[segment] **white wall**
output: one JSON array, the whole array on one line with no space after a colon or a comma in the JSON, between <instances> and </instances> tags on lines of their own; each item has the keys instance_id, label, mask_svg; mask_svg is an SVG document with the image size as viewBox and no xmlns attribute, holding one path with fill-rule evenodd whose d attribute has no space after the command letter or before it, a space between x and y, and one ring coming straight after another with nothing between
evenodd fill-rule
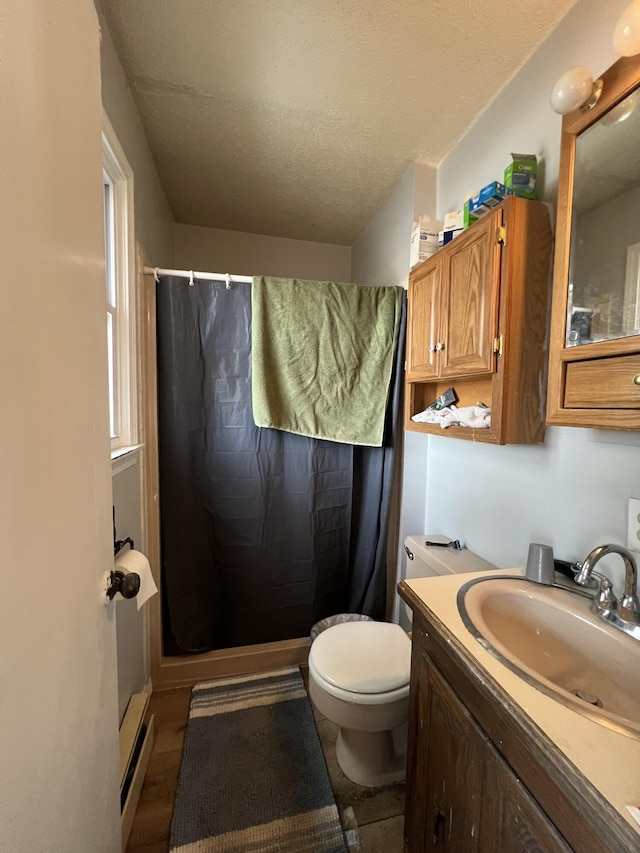
<instances>
[{"instance_id":1,"label":"white wall","mask_svg":"<svg viewBox=\"0 0 640 853\"><path fill-rule=\"evenodd\" d=\"M138 612L136 599L126 600L119 596L114 603L116 614L117 653L118 675L118 699L119 721L123 718L131 695L142 690L149 677L149 667L146 638L146 625L144 615L147 611L146 606ZM119 541L131 537L137 550L145 551L142 536L142 522L140 509L141 499L141 458L139 454L118 461L119 472L113 476L113 504L115 508L116 537Z\"/></svg>"},{"instance_id":2,"label":"white wall","mask_svg":"<svg viewBox=\"0 0 640 853\"><path fill-rule=\"evenodd\" d=\"M0 315L0 531L3 587L0 602L0 849L5 853L115 853L120 850L120 830L114 609L103 604L103 578L112 561L102 180L99 35L95 10L90 0L4 0L0 5L0 132L2 304Z\"/></svg>"},{"instance_id":3,"label":"white wall","mask_svg":"<svg viewBox=\"0 0 640 853\"><path fill-rule=\"evenodd\" d=\"M219 272L241 275L269 275L283 277L350 282L351 251L349 247L195 226L175 224L175 263L177 269L191 269L203 272Z\"/></svg>"},{"instance_id":4,"label":"white wall","mask_svg":"<svg viewBox=\"0 0 640 853\"><path fill-rule=\"evenodd\" d=\"M359 237L352 249L351 281L372 286L398 285L406 288L408 283L410 256L410 241L413 222L422 214L435 216L437 169L426 164L412 163L409 167L386 203L376 214Z\"/></svg>"},{"instance_id":5,"label":"white wall","mask_svg":"<svg viewBox=\"0 0 640 853\"><path fill-rule=\"evenodd\" d=\"M386 204L375 216L361 235L352 250L352 282L369 285L398 285L406 287L408 282L412 225L420 214L435 216L436 202L436 169L428 164L411 164ZM405 431L403 444L402 476L399 530L398 572L402 567L402 545L406 536L421 532L424 526L426 493L427 457L421 435Z\"/></svg>"},{"instance_id":6,"label":"white wall","mask_svg":"<svg viewBox=\"0 0 640 853\"><path fill-rule=\"evenodd\" d=\"M414 179L415 165L411 164L386 204L380 209L369 223L352 248L352 266L351 277L354 282L374 286L400 285L406 288L409 274L410 242L414 211Z\"/></svg>"},{"instance_id":7,"label":"white wall","mask_svg":"<svg viewBox=\"0 0 640 853\"><path fill-rule=\"evenodd\" d=\"M640 495L640 438L639 434L549 427L544 445L533 447L488 447L441 437L421 437L422 452L428 460L428 476L416 498L420 502L426 493L425 531L463 538L469 547L501 567L524 564L530 540L552 544L558 558L582 559L593 546L609 541L626 544L627 497ZM610 41L615 23L628 1L581 0L438 168L438 214L460 207L466 193L500 177L512 151L536 153L543 164L543 199L555 203L559 158L561 118L551 111L547 97L556 78L571 65L586 64L596 76L616 60ZM621 579L621 561L612 560L610 566Z\"/></svg>"},{"instance_id":8,"label":"white wall","mask_svg":"<svg viewBox=\"0 0 640 853\"><path fill-rule=\"evenodd\" d=\"M140 244L152 266L173 266L173 217L157 173L136 106L123 69L98 3L98 10L101 32L101 81L102 103L134 174L134 196L136 241Z\"/></svg>"},{"instance_id":9,"label":"white wall","mask_svg":"<svg viewBox=\"0 0 640 853\"><path fill-rule=\"evenodd\" d=\"M134 174L134 198L135 238L150 263L155 266L173 267L173 221L171 212L159 179L134 100L121 64L116 52L105 20L98 5L101 34L101 93L103 106ZM120 600L117 604L118 697L119 713L122 719L131 694L142 690L150 676L145 641L145 623L147 608L138 611L134 603ZM138 549L144 550L142 538L142 515L139 466L137 459L135 467L113 475L113 492L118 538L132 537Z\"/></svg>"}]
</instances>

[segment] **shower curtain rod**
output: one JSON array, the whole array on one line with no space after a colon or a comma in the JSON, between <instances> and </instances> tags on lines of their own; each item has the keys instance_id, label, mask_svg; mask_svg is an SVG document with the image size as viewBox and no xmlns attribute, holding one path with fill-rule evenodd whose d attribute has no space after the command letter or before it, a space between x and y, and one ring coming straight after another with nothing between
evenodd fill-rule
<instances>
[{"instance_id":1,"label":"shower curtain rod","mask_svg":"<svg viewBox=\"0 0 640 853\"><path fill-rule=\"evenodd\" d=\"M195 284L194 278L210 281L218 281L225 282L228 290L232 283L252 283L252 276L232 275L225 273L209 273L190 270L178 270L147 267L144 267L143 273L153 275L157 283L160 275L172 276L189 278L191 285Z\"/></svg>"}]
</instances>

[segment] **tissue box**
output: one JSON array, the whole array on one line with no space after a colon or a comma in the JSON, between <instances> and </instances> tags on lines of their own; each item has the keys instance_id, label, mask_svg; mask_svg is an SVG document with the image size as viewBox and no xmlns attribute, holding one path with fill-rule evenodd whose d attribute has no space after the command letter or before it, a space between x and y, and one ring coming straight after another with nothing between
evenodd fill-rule
<instances>
[{"instance_id":1,"label":"tissue box","mask_svg":"<svg viewBox=\"0 0 640 853\"><path fill-rule=\"evenodd\" d=\"M504 182L507 188L514 194L518 196L534 200L537 196L537 160L536 155L511 153L512 161L506 168L504 174Z\"/></svg>"},{"instance_id":2,"label":"tissue box","mask_svg":"<svg viewBox=\"0 0 640 853\"><path fill-rule=\"evenodd\" d=\"M432 256L438 249L438 235L442 226L441 222L435 220L428 216L421 215L418 222L414 224L411 237L410 256L410 267L412 268L421 262Z\"/></svg>"}]
</instances>

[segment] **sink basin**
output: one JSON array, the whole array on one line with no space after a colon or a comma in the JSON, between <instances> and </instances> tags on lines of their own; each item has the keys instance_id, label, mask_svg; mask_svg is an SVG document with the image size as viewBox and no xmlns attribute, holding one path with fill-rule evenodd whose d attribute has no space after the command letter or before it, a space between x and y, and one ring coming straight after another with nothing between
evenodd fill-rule
<instances>
[{"instance_id":1,"label":"sink basin","mask_svg":"<svg viewBox=\"0 0 640 853\"><path fill-rule=\"evenodd\" d=\"M640 740L640 642L604 622L591 612L589 598L561 588L545 586L521 578L503 577L486 577L464 584L458 595L458 608L466 626L485 648L518 675L543 692L597 722Z\"/></svg>"}]
</instances>

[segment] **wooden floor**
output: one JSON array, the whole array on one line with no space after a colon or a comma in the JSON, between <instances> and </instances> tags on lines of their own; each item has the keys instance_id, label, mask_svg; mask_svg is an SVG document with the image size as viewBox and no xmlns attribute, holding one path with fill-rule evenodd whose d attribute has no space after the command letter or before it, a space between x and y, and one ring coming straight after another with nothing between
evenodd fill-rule
<instances>
[{"instance_id":1,"label":"wooden floor","mask_svg":"<svg viewBox=\"0 0 640 853\"><path fill-rule=\"evenodd\" d=\"M157 734L136 814L125 853L167 853L172 815L190 698L190 688L182 688L153 694L150 701L151 710L156 716ZM317 726L340 813L344 820L344 811L352 807L357 825L360 847L349 848L367 853L402 853L404 784L372 789L357 786L345 777L338 766L335 757L336 726L315 712Z\"/></svg>"}]
</instances>

